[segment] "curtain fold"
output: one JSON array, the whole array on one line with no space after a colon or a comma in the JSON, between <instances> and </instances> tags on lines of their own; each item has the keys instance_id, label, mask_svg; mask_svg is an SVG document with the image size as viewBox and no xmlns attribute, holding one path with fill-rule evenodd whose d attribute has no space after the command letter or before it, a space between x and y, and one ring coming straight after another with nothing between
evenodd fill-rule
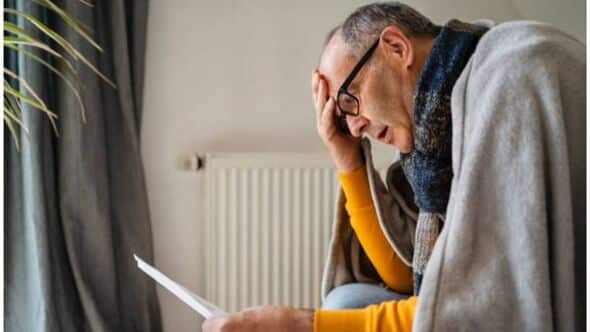
<instances>
[{"instance_id":1,"label":"curtain fold","mask_svg":"<svg viewBox=\"0 0 590 332\"><path fill-rule=\"evenodd\" d=\"M5 63L19 72L59 116L57 123L59 137L55 136L48 118L36 109L23 105L23 118L30 134L20 133L21 151L17 152L9 132L5 129L5 329L12 331L161 331L160 311L154 286L135 266L133 253L153 261L151 225L139 141L147 11L148 1L127 0L93 1L93 9L74 1L63 1L58 4L90 28L96 41L104 48L103 54L97 51L53 13L28 1L6 1L5 6L23 9L60 33L117 85L115 90L82 65L75 66L85 87L82 95L86 110L86 121L84 125L76 98L62 80L51 75L38 64L23 56L5 52ZM41 38L41 33L30 25L15 19L17 23Z\"/></svg>"}]
</instances>

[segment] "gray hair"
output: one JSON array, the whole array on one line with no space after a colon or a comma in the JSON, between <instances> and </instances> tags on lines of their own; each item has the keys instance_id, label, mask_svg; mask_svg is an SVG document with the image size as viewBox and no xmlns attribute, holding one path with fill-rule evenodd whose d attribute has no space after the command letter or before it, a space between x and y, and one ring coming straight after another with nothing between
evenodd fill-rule
<instances>
[{"instance_id":1,"label":"gray hair","mask_svg":"<svg viewBox=\"0 0 590 332\"><path fill-rule=\"evenodd\" d=\"M340 32L343 39L350 49L351 55L356 58L360 57L370 46L374 41L378 39L381 32L390 25L394 25L401 29L405 34L411 37L435 37L441 29L428 18L409 6L396 1L394 2L383 2L366 5L358 8L347 18L341 26Z\"/></svg>"}]
</instances>

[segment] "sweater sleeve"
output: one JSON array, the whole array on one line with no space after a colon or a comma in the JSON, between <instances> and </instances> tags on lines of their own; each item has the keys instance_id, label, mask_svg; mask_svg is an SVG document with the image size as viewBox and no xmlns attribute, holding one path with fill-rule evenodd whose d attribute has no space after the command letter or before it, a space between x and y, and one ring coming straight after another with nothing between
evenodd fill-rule
<instances>
[{"instance_id":1,"label":"sweater sleeve","mask_svg":"<svg viewBox=\"0 0 590 332\"><path fill-rule=\"evenodd\" d=\"M365 166L346 174L337 174L342 185L345 195L347 199L346 208L350 216L351 225L355 233L367 255L382 279L388 287L397 292L404 293L411 293L413 289L412 269L403 262L395 252L385 237L379 224L377 214L374 206L372 200Z\"/></svg>"},{"instance_id":2,"label":"sweater sleeve","mask_svg":"<svg viewBox=\"0 0 590 332\"><path fill-rule=\"evenodd\" d=\"M412 330L413 320L418 299L417 295L404 300L387 302L376 305L371 305L363 309L339 310L316 310L314 317L314 332L334 331L369 332L383 332L387 331L396 332L408 332Z\"/></svg>"},{"instance_id":3,"label":"sweater sleeve","mask_svg":"<svg viewBox=\"0 0 590 332\"><path fill-rule=\"evenodd\" d=\"M364 250L385 283L393 290L402 293L412 293L412 269L405 265L390 246L380 227L375 209L373 205L365 166L350 173L338 175L347 199L346 208L350 216L351 224ZM375 332L388 331L411 331L415 309L418 297L413 296L406 300L386 302L378 305L371 305L364 309L342 310L316 310L314 317L314 332L343 331Z\"/></svg>"}]
</instances>

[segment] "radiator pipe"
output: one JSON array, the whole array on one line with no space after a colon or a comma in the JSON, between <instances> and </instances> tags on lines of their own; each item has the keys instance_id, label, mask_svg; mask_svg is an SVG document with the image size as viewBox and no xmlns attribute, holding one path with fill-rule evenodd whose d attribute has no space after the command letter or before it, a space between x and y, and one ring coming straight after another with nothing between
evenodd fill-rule
<instances>
[{"instance_id":1,"label":"radiator pipe","mask_svg":"<svg viewBox=\"0 0 590 332\"><path fill-rule=\"evenodd\" d=\"M193 171L199 171L204 170L205 166L205 157L202 156L198 154L192 154L188 159L186 163L186 168Z\"/></svg>"}]
</instances>

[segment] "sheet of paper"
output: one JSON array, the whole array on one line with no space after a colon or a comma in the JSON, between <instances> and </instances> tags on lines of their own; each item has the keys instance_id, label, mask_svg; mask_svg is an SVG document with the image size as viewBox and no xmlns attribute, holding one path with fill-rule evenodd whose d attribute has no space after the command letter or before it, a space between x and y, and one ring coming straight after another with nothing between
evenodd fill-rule
<instances>
[{"instance_id":1,"label":"sheet of paper","mask_svg":"<svg viewBox=\"0 0 590 332\"><path fill-rule=\"evenodd\" d=\"M187 304L187 305L207 319L213 317L222 316L226 316L227 313L195 294L191 292L184 287L175 282L150 265L145 262L140 258L138 256L134 255L139 268L165 288L178 297L182 301Z\"/></svg>"}]
</instances>

